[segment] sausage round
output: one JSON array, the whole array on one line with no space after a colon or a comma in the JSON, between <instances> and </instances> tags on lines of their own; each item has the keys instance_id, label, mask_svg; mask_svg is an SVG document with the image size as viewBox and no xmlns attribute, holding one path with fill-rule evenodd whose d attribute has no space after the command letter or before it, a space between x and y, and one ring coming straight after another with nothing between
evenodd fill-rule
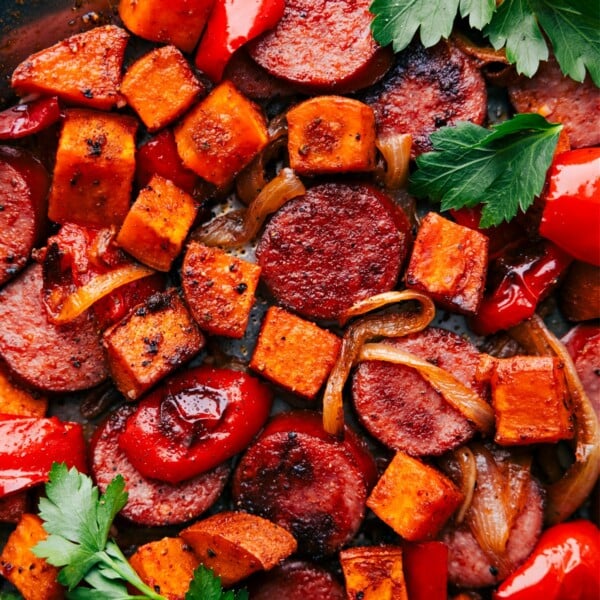
<instances>
[{"instance_id":1,"label":"sausage round","mask_svg":"<svg viewBox=\"0 0 600 600\"><path fill-rule=\"evenodd\" d=\"M48 392L64 392L81 390L93 387L103 381L108 375L108 369L98 333L93 320L84 315L65 325L56 325L48 321L42 299L42 266L34 263L0 291L0 353L13 374L31 386Z\"/></svg>"},{"instance_id":2,"label":"sausage round","mask_svg":"<svg viewBox=\"0 0 600 600\"><path fill-rule=\"evenodd\" d=\"M465 417L447 403L439 393L413 369L405 366L376 361L368 361L360 364L353 377L352 392L355 407L362 423L373 436L394 450L402 450L414 456L439 455L464 443L474 435L474 430ZM474 380L479 361L479 353L471 343L450 331L434 328L429 328L419 333L386 341L394 346L428 361L450 372L460 381L481 394L484 389Z\"/></svg>"},{"instance_id":3,"label":"sausage round","mask_svg":"<svg viewBox=\"0 0 600 600\"><path fill-rule=\"evenodd\" d=\"M127 503L120 514L130 520L141 525L154 526L172 525L186 522L197 517L213 505L224 489L230 470L228 464L224 463L201 475L176 485L169 484L145 478L135 469L119 446L118 435L123 431L127 419L135 410L135 406L125 405L113 412L95 431L91 444L91 459L93 476L100 490L104 492L108 485L117 473L124 477L129 498Z\"/></svg>"},{"instance_id":4,"label":"sausage round","mask_svg":"<svg viewBox=\"0 0 600 600\"><path fill-rule=\"evenodd\" d=\"M248 45L249 53L256 62L274 76L288 81L307 92L331 92L344 93L363 88L377 81L390 67L393 55L390 50L381 48L372 37L370 27L373 17L369 12L370 0L286 0L284 14L275 28Z\"/></svg>"},{"instance_id":5,"label":"sausage round","mask_svg":"<svg viewBox=\"0 0 600 600\"><path fill-rule=\"evenodd\" d=\"M397 281L401 265L406 255L409 233L408 221L402 212L395 213L389 208L392 201L372 185L330 183L312 187L306 194L287 203L276 213L267 226L257 246L256 255L262 270L262 278L277 301L284 306L308 318L334 320L356 302L372 295L393 289ZM403 225L399 216L404 218Z\"/></svg>"},{"instance_id":6,"label":"sausage round","mask_svg":"<svg viewBox=\"0 0 600 600\"><path fill-rule=\"evenodd\" d=\"M487 96L484 78L472 60L452 44L442 42L432 48L426 49L416 43L397 55L396 62L385 78L367 94L365 100L374 109L379 136L384 136L411 133L413 141L411 153L413 157L431 150L430 134L443 126L452 125L459 121L471 121L477 124L483 123L487 113Z\"/></svg>"}]
</instances>

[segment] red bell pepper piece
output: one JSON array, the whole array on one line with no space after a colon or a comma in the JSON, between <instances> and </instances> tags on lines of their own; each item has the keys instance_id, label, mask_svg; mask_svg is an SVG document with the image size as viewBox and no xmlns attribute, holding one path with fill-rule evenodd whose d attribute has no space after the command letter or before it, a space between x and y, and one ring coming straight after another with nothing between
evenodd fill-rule
<instances>
[{"instance_id":1,"label":"red bell pepper piece","mask_svg":"<svg viewBox=\"0 0 600 600\"><path fill-rule=\"evenodd\" d=\"M0 112L0 140L12 140L24 137L41 131L59 120L61 113L57 96L39 99L31 102L16 105L10 108Z\"/></svg>"},{"instance_id":2,"label":"red bell pepper piece","mask_svg":"<svg viewBox=\"0 0 600 600\"><path fill-rule=\"evenodd\" d=\"M406 584L408 597L412 600L446 600L447 596L448 574L448 549L444 543L435 541L430 542L406 543L403 547L403 568Z\"/></svg>"},{"instance_id":3,"label":"red bell pepper piece","mask_svg":"<svg viewBox=\"0 0 600 600\"><path fill-rule=\"evenodd\" d=\"M22 490L47 481L49 472L54 462L64 462L69 467L75 467L82 472L86 472L86 458L85 443L81 424L72 422L63 422L55 417L46 418L26 417L1 414L0 419L0 497Z\"/></svg>"},{"instance_id":4,"label":"red bell pepper piece","mask_svg":"<svg viewBox=\"0 0 600 600\"><path fill-rule=\"evenodd\" d=\"M547 192L544 197L545 205L539 230L541 235L550 240L579 260L600 266L600 147L578 149L562 153L555 158L549 171Z\"/></svg>"},{"instance_id":5,"label":"red bell pepper piece","mask_svg":"<svg viewBox=\"0 0 600 600\"><path fill-rule=\"evenodd\" d=\"M536 547L525 563L501 584L494 596L494 600L597 600L600 593L600 531L592 522L580 520L561 524L552 527L543 533Z\"/></svg>"},{"instance_id":6,"label":"red bell pepper piece","mask_svg":"<svg viewBox=\"0 0 600 600\"><path fill-rule=\"evenodd\" d=\"M128 419L124 430L119 437L119 444L133 465L143 476L173 483L177 483L209 470L243 450L263 426L270 412L272 397L271 390L255 378L242 372L202 366L174 376L140 402L137 409Z\"/></svg>"},{"instance_id":7,"label":"red bell pepper piece","mask_svg":"<svg viewBox=\"0 0 600 600\"><path fill-rule=\"evenodd\" d=\"M195 65L201 70L215 83L220 82L225 68L233 53L243 45L268 30L274 27L281 18L285 7L285 0L216 0L203 35L200 42L195 59Z\"/></svg>"}]
</instances>

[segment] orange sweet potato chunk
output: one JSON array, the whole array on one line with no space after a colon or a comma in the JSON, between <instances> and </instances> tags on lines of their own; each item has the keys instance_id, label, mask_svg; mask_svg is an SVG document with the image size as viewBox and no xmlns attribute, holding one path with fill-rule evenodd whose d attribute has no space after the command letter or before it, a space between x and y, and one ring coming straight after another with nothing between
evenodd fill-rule
<instances>
[{"instance_id":1,"label":"orange sweet potato chunk","mask_svg":"<svg viewBox=\"0 0 600 600\"><path fill-rule=\"evenodd\" d=\"M48 399L35 392L31 392L18 385L12 380L6 367L3 362L0 362L0 413L5 414L25 416L41 417L45 416L48 405Z\"/></svg>"},{"instance_id":2,"label":"orange sweet potato chunk","mask_svg":"<svg viewBox=\"0 0 600 600\"><path fill-rule=\"evenodd\" d=\"M17 66L12 76L12 86L20 96L35 93L58 96L69 103L105 110L124 103L123 98L119 92L123 59L129 35L124 29L113 25L106 25L70 37L52 46L34 54Z\"/></svg>"}]
</instances>

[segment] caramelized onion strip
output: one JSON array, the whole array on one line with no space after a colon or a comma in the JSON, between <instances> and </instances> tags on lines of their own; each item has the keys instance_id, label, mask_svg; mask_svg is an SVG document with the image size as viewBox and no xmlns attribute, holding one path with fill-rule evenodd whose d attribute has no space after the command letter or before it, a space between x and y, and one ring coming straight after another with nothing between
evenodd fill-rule
<instances>
[{"instance_id":1,"label":"caramelized onion strip","mask_svg":"<svg viewBox=\"0 0 600 600\"><path fill-rule=\"evenodd\" d=\"M474 455L469 447L464 446L453 451L453 457L460 471L460 488L463 493L464 499L462 504L457 511L454 517L456 524L460 524L464 520L466 512L469 510L472 500L476 485L477 477L477 468Z\"/></svg>"},{"instance_id":2,"label":"caramelized onion strip","mask_svg":"<svg viewBox=\"0 0 600 600\"><path fill-rule=\"evenodd\" d=\"M378 178L388 190L396 190L405 187L408 182L410 158L412 143L412 138L411 134L399 134L395 135L378 136L376 139L376 146L383 156L385 166L375 174Z\"/></svg>"},{"instance_id":3,"label":"caramelized onion strip","mask_svg":"<svg viewBox=\"0 0 600 600\"><path fill-rule=\"evenodd\" d=\"M374 295L362 300L358 301L343 313L339 320L340 325L345 325L350 319L392 304L413 300L420 302L423 307L429 307L430 299L422 293L410 290L404 290L400 291L390 291Z\"/></svg>"}]
</instances>

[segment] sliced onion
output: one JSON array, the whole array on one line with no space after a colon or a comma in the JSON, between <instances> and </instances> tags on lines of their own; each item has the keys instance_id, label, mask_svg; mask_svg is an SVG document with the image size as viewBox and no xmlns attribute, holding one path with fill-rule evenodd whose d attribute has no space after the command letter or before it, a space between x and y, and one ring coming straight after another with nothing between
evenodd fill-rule
<instances>
[{"instance_id":1,"label":"sliced onion","mask_svg":"<svg viewBox=\"0 0 600 600\"><path fill-rule=\"evenodd\" d=\"M398 337L423 330L433 319L435 315L435 307L430 298L422 294L410 292L410 299L420 300L421 306L421 313L398 313L383 315L369 315L349 326L345 333L338 359L329 376L323 398L323 424L325 431L342 438L344 426L344 418L342 390L363 344L368 340L379 337Z\"/></svg>"},{"instance_id":2,"label":"sliced onion","mask_svg":"<svg viewBox=\"0 0 600 600\"><path fill-rule=\"evenodd\" d=\"M339 321L340 325L345 325L351 318L365 314L388 305L406 301L415 300L421 303L423 307L429 307L431 301L427 295L411 290L404 290L400 291L391 291L377 294L357 302L348 309L340 316Z\"/></svg>"},{"instance_id":3,"label":"sliced onion","mask_svg":"<svg viewBox=\"0 0 600 600\"><path fill-rule=\"evenodd\" d=\"M556 356L563 363L566 382L570 395L576 422L575 447L575 461L560 480L547 486L546 521L551 525L564 521L581 505L591 492L598 478L600 467L600 431L597 417L590 400L580 380L572 360L564 345L547 329L542 319L535 314L531 319L522 323L509 332L525 349L534 354Z\"/></svg>"},{"instance_id":4,"label":"sliced onion","mask_svg":"<svg viewBox=\"0 0 600 600\"><path fill-rule=\"evenodd\" d=\"M466 54L475 58L477 58L481 66L493 63L511 64L507 58L504 48L497 50L490 46L479 46L466 36L459 32L454 32L452 35L452 39L456 46Z\"/></svg>"},{"instance_id":5,"label":"sliced onion","mask_svg":"<svg viewBox=\"0 0 600 600\"><path fill-rule=\"evenodd\" d=\"M453 457L460 472L460 488L463 494L464 498L463 502L457 511L454 518L456 524L460 524L464 519L467 511L469 510L476 487L477 477L477 467L474 455L468 445L454 450Z\"/></svg>"},{"instance_id":6,"label":"sliced onion","mask_svg":"<svg viewBox=\"0 0 600 600\"><path fill-rule=\"evenodd\" d=\"M291 169L285 168L280 171L278 175L265 186L248 208L230 212L214 219L192 234L193 238L209 246L220 246L224 248L232 248L245 244L255 237L267 216L277 210L290 199L305 193L305 187Z\"/></svg>"},{"instance_id":7,"label":"sliced onion","mask_svg":"<svg viewBox=\"0 0 600 600\"><path fill-rule=\"evenodd\" d=\"M475 426L478 430L487 435L493 434L495 420L494 412L491 406L474 391L463 384L447 371L411 354L385 343L363 345L359 354L359 360L370 360L390 362L407 366L413 368L437 390L451 406L457 410Z\"/></svg>"},{"instance_id":8,"label":"sliced onion","mask_svg":"<svg viewBox=\"0 0 600 600\"><path fill-rule=\"evenodd\" d=\"M405 187L408 181L410 158L412 143L412 138L411 134L399 134L395 135L378 136L375 143L382 155L386 166L375 173L378 178L388 190L396 190Z\"/></svg>"}]
</instances>

